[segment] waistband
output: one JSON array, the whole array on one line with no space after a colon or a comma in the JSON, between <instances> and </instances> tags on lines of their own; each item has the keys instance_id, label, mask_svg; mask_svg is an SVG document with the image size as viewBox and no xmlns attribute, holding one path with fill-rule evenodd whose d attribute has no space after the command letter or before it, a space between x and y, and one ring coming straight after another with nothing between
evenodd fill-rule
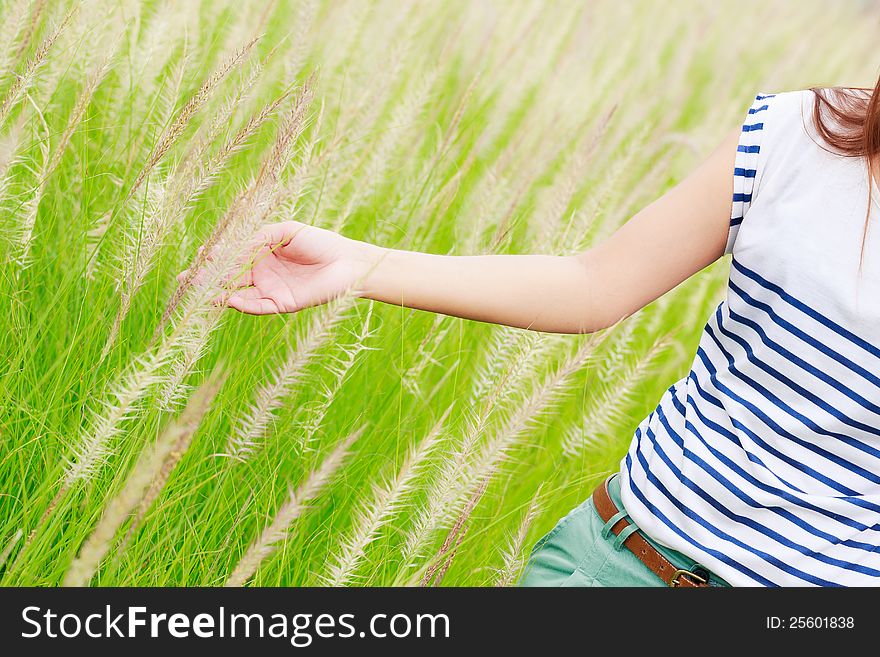
<instances>
[{"instance_id":1,"label":"waistband","mask_svg":"<svg viewBox=\"0 0 880 657\"><path fill-rule=\"evenodd\" d=\"M694 566L700 565L695 560L677 551L662 545L658 543L645 534L641 529L638 529L639 534L654 548L667 559L678 568L686 570L692 570ZM616 474L608 480L608 492L615 506L620 510L625 511L620 492L620 487L619 474ZM709 581L711 586L728 587L731 585L713 573L712 572ZM635 524L631 517L627 517L627 521L634 525Z\"/></svg>"}]
</instances>

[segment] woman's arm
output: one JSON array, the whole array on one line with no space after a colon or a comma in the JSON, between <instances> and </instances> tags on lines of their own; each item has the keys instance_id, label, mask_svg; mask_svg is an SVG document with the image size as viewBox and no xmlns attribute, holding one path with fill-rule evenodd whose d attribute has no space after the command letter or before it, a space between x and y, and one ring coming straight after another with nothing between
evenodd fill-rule
<instances>
[{"instance_id":1,"label":"woman's arm","mask_svg":"<svg viewBox=\"0 0 880 657\"><path fill-rule=\"evenodd\" d=\"M387 249L342 237L335 233L292 221L266 226L258 237L258 252L244 286L228 299L228 306L250 314L291 312L328 301L354 286L360 297L466 318L550 332L571 333L589 332L604 328L637 310L722 256L729 231L735 153L740 129L731 132L706 161L679 184L635 215L606 241L575 256L520 255L448 256Z\"/></svg>"}]
</instances>

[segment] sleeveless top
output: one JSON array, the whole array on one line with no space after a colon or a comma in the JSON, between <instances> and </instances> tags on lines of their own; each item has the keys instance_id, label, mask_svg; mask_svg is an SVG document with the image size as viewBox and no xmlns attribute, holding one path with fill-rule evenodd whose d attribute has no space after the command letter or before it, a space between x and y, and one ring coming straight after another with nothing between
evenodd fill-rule
<instances>
[{"instance_id":1,"label":"sleeveless top","mask_svg":"<svg viewBox=\"0 0 880 657\"><path fill-rule=\"evenodd\" d=\"M730 231L726 250L732 257L727 293L706 324L689 374L666 390L655 410L640 423L621 466L621 496L628 513L649 537L698 561L734 585L795 586L880 585L880 241L873 207L863 263L859 265L869 185L874 185L864 158L843 157L829 152L812 124L812 90L757 95L745 118L736 155Z\"/></svg>"}]
</instances>

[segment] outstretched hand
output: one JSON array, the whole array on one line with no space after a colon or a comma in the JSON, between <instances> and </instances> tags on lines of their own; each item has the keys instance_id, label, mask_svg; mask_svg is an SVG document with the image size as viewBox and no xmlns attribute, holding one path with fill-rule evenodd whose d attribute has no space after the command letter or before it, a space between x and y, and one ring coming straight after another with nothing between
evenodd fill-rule
<instances>
[{"instance_id":1,"label":"outstretched hand","mask_svg":"<svg viewBox=\"0 0 880 657\"><path fill-rule=\"evenodd\" d=\"M356 283L359 272L358 243L331 231L293 221L268 224L259 230L243 257L244 271L236 282L236 288L225 300L226 305L241 312L254 315L290 313L327 302L343 294Z\"/></svg>"}]
</instances>

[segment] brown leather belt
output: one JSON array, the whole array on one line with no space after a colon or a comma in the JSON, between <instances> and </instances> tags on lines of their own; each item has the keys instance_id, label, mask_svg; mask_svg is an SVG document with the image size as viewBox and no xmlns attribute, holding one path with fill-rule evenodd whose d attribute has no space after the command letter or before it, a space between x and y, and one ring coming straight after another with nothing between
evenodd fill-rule
<instances>
[{"instance_id":1,"label":"brown leather belt","mask_svg":"<svg viewBox=\"0 0 880 657\"><path fill-rule=\"evenodd\" d=\"M622 543L655 574L670 587L687 587L698 588L709 587L708 578L708 572L702 570L698 573L678 568L673 564L640 535L638 531L633 531ZM609 477L594 492L592 498L596 509L603 521L607 523L619 510L611 499L608 489ZM631 524L625 517L617 521L612 527L611 532L618 535Z\"/></svg>"}]
</instances>

